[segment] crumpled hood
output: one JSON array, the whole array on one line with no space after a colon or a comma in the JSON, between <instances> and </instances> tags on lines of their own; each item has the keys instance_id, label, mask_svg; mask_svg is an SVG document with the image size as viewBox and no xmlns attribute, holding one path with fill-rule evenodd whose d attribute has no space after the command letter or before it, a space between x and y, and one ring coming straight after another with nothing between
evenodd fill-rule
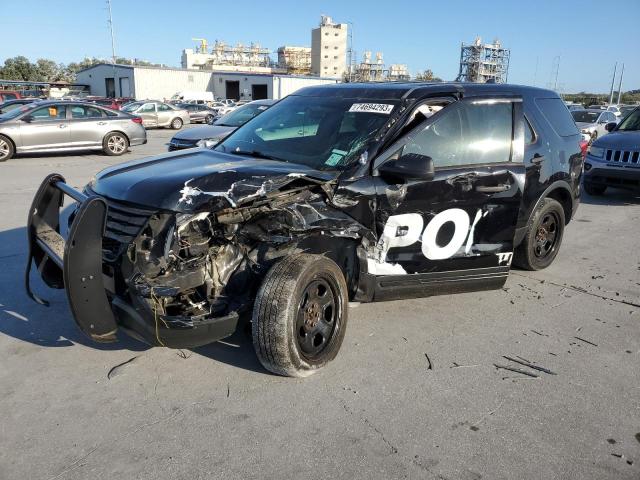
<instances>
[{"instance_id":1,"label":"crumpled hood","mask_svg":"<svg viewBox=\"0 0 640 480\"><path fill-rule=\"evenodd\" d=\"M640 151L640 131L614 131L597 139L593 145L599 147L618 150L636 151Z\"/></svg>"},{"instance_id":2,"label":"crumpled hood","mask_svg":"<svg viewBox=\"0 0 640 480\"><path fill-rule=\"evenodd\" d=\"M222 139L237 129L234 127L209 125L191 128L185 129L174 135L173 139L178 140L198 140L207 138L208 139Z\"/></svg>"},{"instance_id":3,"label":"crumpled hood","mask_svg":"<svg viewBox=\"0 0 640 480\"><path fill-rule=\"evenodd\" d=\"M300 164L260 159L229 154L202 148L196 148L170 153L117 165L101 171L89 186L96 194L118 201L127 202L141 206L185 213L204 211L217 211L221 209L247 204L276 190L304 182L310 185L328 182L336 177L337 173L322 172Z\"/></svg>"}]
</instances>

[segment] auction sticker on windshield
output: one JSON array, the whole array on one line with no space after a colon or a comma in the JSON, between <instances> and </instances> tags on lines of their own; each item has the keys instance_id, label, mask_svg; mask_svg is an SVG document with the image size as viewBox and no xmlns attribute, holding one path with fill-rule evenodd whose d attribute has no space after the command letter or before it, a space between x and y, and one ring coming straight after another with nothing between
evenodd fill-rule
<instances>
[{"instance_id":1,"label":"auction sticker on windshield","mask_svg":"<svg viewBox=\"0 0 640 480\"><path fill-rule=\"evenodd\" d=\"M350 106L349 112L372 113L379 113L389 115L395 106L391 104L367 103L357 103Z\"/></svg>"}]
</instances>

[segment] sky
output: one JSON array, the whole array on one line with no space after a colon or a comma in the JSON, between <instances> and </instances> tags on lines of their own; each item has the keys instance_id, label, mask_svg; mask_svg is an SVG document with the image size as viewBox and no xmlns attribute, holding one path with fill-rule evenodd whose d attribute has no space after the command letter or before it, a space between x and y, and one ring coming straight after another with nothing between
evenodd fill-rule
<instances>
[{"instance_id":1,"label":"sky","mask_svg":"<svg viewBox=\"0 0 640 480\"><path fill-rule=\"evenodd\" d=\"M558 89L563 93L586 92L609 93L615 63L625 64L623 90L640 89L640 41L638 34L640 19L640 0L608 1L575 0L505 1L466 1L394 0L390 2L351 0L310 1L304 0L239 1L197 0L112 0L116 55L179 67L181 50L195 46L194 38L249 44L255 42L273 50L283 45L311 46L311 29L319 24L320 14L331 15L337 23L352 23L353 47L360 59L365 50L383 52L385 63L406 63L411 73L429 69L444 80L454 80L458 72L461 42L471 43L478 35L488 42L498 38L511 52L508 82L549 88L554 85L554 64L559 56ZM82 60L85 56L110 58L111 48L106 0L20 0L17 15L8 14L0 16L0 62L9 57L23 55L34 61L38 58L48 58L65 63Z\"/></svg>"}]
</instances>

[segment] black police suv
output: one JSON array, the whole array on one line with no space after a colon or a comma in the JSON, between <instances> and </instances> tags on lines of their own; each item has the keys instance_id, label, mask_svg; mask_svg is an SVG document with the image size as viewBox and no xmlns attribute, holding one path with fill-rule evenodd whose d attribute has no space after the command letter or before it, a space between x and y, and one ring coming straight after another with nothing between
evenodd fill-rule
<instances>
[{"instance_id":1,"label":"black police suv","mask_svg":"<svg viewBox=\"0 0 640 480\"><path fill-rule=\"evenodd\" d=\"M269 371L290 376L308 376L335 357L346 333L348 301L372 301L501 288L513 263L531 271L548 267L559 252L564 230L578 206L583 160L579 133L563 101L553 91L512 85L389 83L385 84L340 84L302 89L249 121L212 149L185 150L113 166L99 173L80 193L69 186L59 174L48 175L34 198L28 221L30 253L26 288L35 301L47 303L31 292L28 274L33 261L48 286L65 289L76 324L95 341L114 341L118 328L152 344L178 348L200 346L232 335L243 312L251 313L253 342L260 361ZM78 201L66 239L60 235L59 207L65 194Z\"/></svg>"}]
</instances>

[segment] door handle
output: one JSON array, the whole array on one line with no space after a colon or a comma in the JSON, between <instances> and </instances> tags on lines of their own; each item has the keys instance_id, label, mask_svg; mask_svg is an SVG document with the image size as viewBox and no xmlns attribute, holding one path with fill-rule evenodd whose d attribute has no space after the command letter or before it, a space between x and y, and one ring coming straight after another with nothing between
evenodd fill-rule
<instances>
[{"instance_id":1,"label":"door handle","mask_svg":"<svg viewBox=\"0 0 640 480\"><path fill-rule=\"evenodd\" d=\"M65 124L60 124L59 127L61 129L67 128L67 125Z\"/></svg>"},{"instance_id":2,"label":"door handle","mask_svg":"<svg viewBox=\"0 0 640 480\"><path fill-rule=\"evenodd\" d=\"M506 191L510 189L512 185L508 184L498 184L500 185L492 186L477 186L476 185L475 190L482 193L497 193Z\"/></svg>"},{"instance_id":3,"label":"door handle","mask_svg":"<svg viewBox=\"0 0 640 480\"><path fill-rule=\"evenodd\" d=\"M107 122L101 121L96 124L102 126L107 124Z\"/></svg>"},{"instance_id":4,"label":"door handle","mask_svg":"<svg viewBox=\"0 0 640 480\"><path fill-rule=\"evenodd\" d=\"M531 160L531 163L537 165L541 163L544 159L544 156L537 153L536 153Z\"/></svg>"}]
</instances>

